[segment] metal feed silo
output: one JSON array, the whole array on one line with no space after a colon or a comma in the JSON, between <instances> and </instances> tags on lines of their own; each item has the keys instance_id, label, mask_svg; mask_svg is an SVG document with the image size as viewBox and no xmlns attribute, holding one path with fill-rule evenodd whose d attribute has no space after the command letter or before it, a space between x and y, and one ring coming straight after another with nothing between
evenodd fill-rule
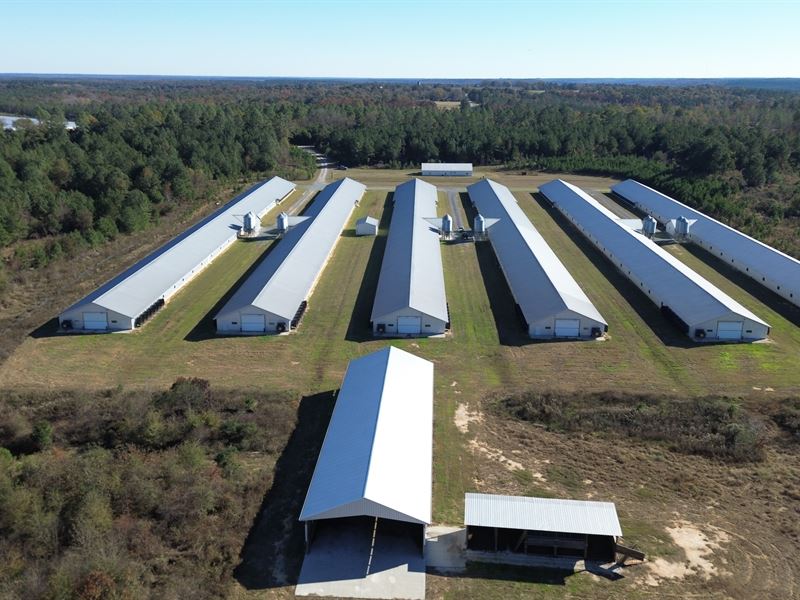
<instances>
[{"instance_id":1,"label":"metal feed silo","mask_svg":"<svg viewBox=\"0 0 800 600\"><path fill-rule=\"evenodd\" d=\"M485 220L482 215L478 214L474 219L473 230L475 235L484 235L486 230L485 225Z\"/></svg>"},{"instance_id":2,"label":"metal feed silo","mask_svg":"<svg viewBox=\"0 0 800 600\"><path fill-rule=\"evenodd\" d=\"M449 214L445 214L442 219L442 235L445 239L449 239L451 237L453 229L453 222L452 218Z\"/></svg>"},{"instance_id":3,"label":"metal feed silo","mask_svg":"<svg viewBox=\"0 0 800 600\"><path fill-rule=\"evenodd\" d=\"M679 216L676 221L676 226L675 230L676 236L681 237L685 237L689 235L690 224L686 217L682 216Z\"/></svg>"},{"instance_id":4,"label":"metal feed silo","mask_svg":"<svg viewBox=\"0 0 800 600\"><path fill-rule=\"evenodd\" d=\"M257 231L260 227L260 220L254 212L250 212L245 214L243 222L243 228L245 233L251 233Z\"/></svg>"},{"instance_id":5,"label":"metal feed silo","mask_svg":"<svg viewBox=\"0 0 800 600\"><path fill-rule=\"evenodd\" d=\"M284 233L288 230L289 226L289 217L286 212L282 212L278 215L277 222L277 230L282 233Z\"/></svg>"},{"instance_id":6,"label":"metal feed silo","mask_svg":"<svg viewBox=\"0 0 800 600\"><path fill-rule=\"evenodd\" d=\"M651 238L655 235L657 228L657 222L655 218L649 215L643 219L642 224L642 232L646 237Z\"/></svg>"}]
</instances>

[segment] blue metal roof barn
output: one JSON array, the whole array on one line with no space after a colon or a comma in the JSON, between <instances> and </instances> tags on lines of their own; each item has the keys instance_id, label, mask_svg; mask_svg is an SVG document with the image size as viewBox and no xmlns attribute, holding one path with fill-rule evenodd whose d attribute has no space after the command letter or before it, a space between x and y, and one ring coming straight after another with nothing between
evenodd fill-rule
<instances>
[{"instance_id":1,"label":"blue metal roof barn","mask_svg":"<svg viewBox=\"0 0 800 600\"><path fill-rule=\"evenodd\" d=\"M393 212L371 317L374 333L390 335L423 335L444 333L449 321L440 248L439 232L426 219L436 216L437 192L436 187L417 178L397 186L394 194Z\"/></svg>"},{"instance_id":2,"label":"blue metal roof barn","mask_svg":"<svg viewBox=\"0 0 800 600\"><path fill-rule=\"evenodd\" d=\"M663 224L682 218L693 221L688 227L687 239L704 248L719 258L794 304L800 306L800 261L780 251L647 186L630 179L611 187L612 191L643 211L653 216Z\"/></svg>"},{"instance_id":3,"label":"blue metal roof barn","mask_svg":"<svg viewBox=\"0 0 800 600\"><path fill-rule=\"evenodd\" d=\"M659 307L664 315L676 322L687 335L697 341L722 340L738 341L765 339L769 332L769 326L750 311L651 240L636 232L585 192L575 186L560 180L553 180L538 189L560 211L630 280Z\"/></svg>"},{"instance_id":4,"label":"blue metal roof barn","mask_svg":"<svg viewBox=\"0 0 800 600\"><path fill-rule=\"evenodd\" d=\"M260 218L295 189L295 184L278 177L273 178L239 196L221 208L61 313L59 320L61 328L92 331L129 330L141 324L144 316L154 311L206 267L235 241L245 214L253 212Z\"/></svg>"},{"instance_id":5,"label":"blue metal roof barn","mask_svg":"<svg viewBox=\"0 0 800 600\"><path fill-rule=\"evenodd\" d=\"M529 335L534 338L583 338L598 337L607 330L607 323L522 210L508 188L491 180L486 179L467 187L473 205L485 219L495 221L487 228L488 236L512 293L528 325Z\"/></svg>"},{"instance_id":6,"label":"blue metal roof barn","mask_svg":"<svg viewBox=\"0 0 800 600\"><path fill-rule=\"evenodd\" d=\"M345 178L325 187L314 200L298 224L290 228L225 305L215 317L217 332L229 334L279 332L289 332L300 316L354 208L366 190L365 186L349 178Z\"/></svg>"}]
</instances>

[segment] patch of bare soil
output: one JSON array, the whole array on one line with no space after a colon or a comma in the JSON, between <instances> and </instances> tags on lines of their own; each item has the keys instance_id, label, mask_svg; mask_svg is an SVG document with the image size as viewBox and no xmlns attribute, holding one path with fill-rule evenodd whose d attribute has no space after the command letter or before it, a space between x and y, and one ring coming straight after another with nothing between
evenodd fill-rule
<instances>
[{"instance_id":1,"label":"patch of bare soil","mask_svg":"<svg viewBox=\"0 0 800 600\"><path fill-rule=\"evenodd\" d=\"M667 560L659 556L645 564L651 572L644 581L648 586L658 586L661 579L682 579L691 575L697 575L707 581L714 575L730 573L721 572L710 559L711 555L722 549L722 544L729 542L730 538L724 531L712 526L706 526L703 531L698 527L685 521L679 521L671 527L666 527L666 531L672 539L673 543L681 549L685 555L685 560L681 561Z\"/></svg>"},{"instance_id":2,"label":"patch of bare soil","mask_svg":"<svg viewBox=\"0 0 800 600\"><path fill-rule=\"evenodd\" d=\"M469 411L468 405L459 403L456 409L454 419L455 424L459 431L464 434L468 433L470 424L473 423L480 423L483 419L483 414L479 411Z\"/></svg>"}]
</instances>

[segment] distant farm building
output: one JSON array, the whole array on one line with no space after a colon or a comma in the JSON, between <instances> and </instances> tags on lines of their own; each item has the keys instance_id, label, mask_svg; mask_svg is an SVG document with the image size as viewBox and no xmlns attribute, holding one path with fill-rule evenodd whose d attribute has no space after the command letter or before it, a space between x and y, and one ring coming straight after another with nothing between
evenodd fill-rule
<instances>
[{"instance_id":1,"label":"distant farm building","mask_svg":"<svg viewBox=\"0 0 800 600\"><path fill-rule=\"evenodd\" d=\"M357 236L376 236L379 228L379 220L373 217L367 216L360 219L356 222L355 232Z\"/></svg>"},{"instance_id":2,"label":"distant farm building","mask_svg":"<svg viewBox=\"0 0 800 600\"><path fill-rule=\"evenodd\" d=\"M514 299L526 323L529 335L533 338L599 338L608 328L605 320L524 213L507 187L490 180L485 179L467 187L470 199L484 220L493 223L486 231Z\"/></svg>"},{"instance_id":3,"label":"distant farm building","mask_svg":"<svg viewBox=\"0 0 800 600\"><path fill-rule=\"evenodd\" d=\"M517 555L578 558L591 561L612 562L616 556L616 544L622 533L614 503L470 493L465 494L465 520L467 540L467 559L480 561L483 556L497 562L497 553L505 554L510 558Z\"/></svg>"},{"instance_id":4,"label":"distant farm building","mask_svg":"<svg viewBox=\"0 0 800 600\"><path fill-rule=\"evenodd\" d=\"M678 227L679 222L684 225L685 231L678 231L683 237L705 249L733 267L794 304L800 307L800 261L755 239L634 180L627 180L612 187L612 191L641 210L653 216L664 225Z\"/></svg>"},{"instance_id":5,"label":"distant farm building","mask_svg":"<svg viewBox=\"0 0 800 600\"><path fill-rule=\"evenodd\" d=\"M130 330L140 325L235 241L245 215L252 213L258 220L295 189L294 183L275 177L239 196L218 210L61 313L58 319L63 330L102 331Z\"/></svg>"},{"instance_id":6,"label":"distant farm building","mask_svg":"<svg viewBox=\"0 0 800 600\"><path fill-rule=\"evenodd\" d=\"M449 321L440 248L439 233L426 219L436 218L437 191L435 186L416 178L397 187L394 194L393 211L371 318L374 335L411 336L442 334L449 326Z\"/></svg>"},{"instance_id":7,"label":"distant farm building","mask_svg":"<svg viewBox=\"0 0 800 600\"><path fill-rule=\"evenodd\" d=\"M421 168L421 174L424 176L473 176L473 167L472 163L422 163Z\"/></svg>"},{"instance_id":8,"label":"distant farm building","mask_svg":"<svg viewBox=\"0 0 800 600\"><path fill-rule=\"evenodd\" d=\"M336 528L358 528L366 519L370 538L388 529L400 531L413 538L421 553L424 547L425 531L431 520L432 436L433 402L433 363L393 347L386 348L351 361L342 383L299 519L304 524L307 551L314 553L315 538L327 535L335 540Z\"/></svg>"},{"instance_id":9,"label":"distant farm building","mask_svg":"<svg viewBox=\"0 0 800 600\"><path fill-rule=\"evenodd\" d=\"M315 286L354 208L365 192L366 187L348 177L326 186L303 215L304 219L287 231L224 306L215 317L217 333L228 334L250 334L287 332L297 326Z\"/></svg>"},{"instance_id":10,"label":"distant farm building","mask_svg":"<svg viewBox=\"0 0 800 600\"><path fill-rule=\"evenodd\" d=\"M695 341L724 340L735 341L764 339L769 333L769 326L754 314L651 240L627 226L610 211L577 187L560 180L554 180L540 187L540 192L580 230L613 264L625 276L656 304L664 315Z\"/></svg>"}]
</instances>

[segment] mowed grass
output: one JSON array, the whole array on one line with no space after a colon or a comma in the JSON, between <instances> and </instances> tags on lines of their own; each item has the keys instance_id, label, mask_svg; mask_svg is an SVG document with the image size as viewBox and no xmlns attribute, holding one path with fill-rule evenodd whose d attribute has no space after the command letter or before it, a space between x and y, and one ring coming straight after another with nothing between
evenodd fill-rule
<instances>
[{"instance_id":1,"label":"mowed grass","mask_svg":"<svg viewBox=\"0 0 800 600\"><path fill-rule=\"evenodd\" d=\"M352 168L345 170L331 170L332 181L346 177L355 179L372 188L392 189L412 177L417 177L442 188L457 188L461 190L485 177L498 181L513 190L531 190L555 178L564 178L575 184L588 189L603 190L608 191L611 186L619 181L608 177L535 172L531 171L509 170L499 166L487 167L476 167L472 177L457 176L453 177L421 177L420 167L400 169Z\"/></svg>"}]
</instances>

